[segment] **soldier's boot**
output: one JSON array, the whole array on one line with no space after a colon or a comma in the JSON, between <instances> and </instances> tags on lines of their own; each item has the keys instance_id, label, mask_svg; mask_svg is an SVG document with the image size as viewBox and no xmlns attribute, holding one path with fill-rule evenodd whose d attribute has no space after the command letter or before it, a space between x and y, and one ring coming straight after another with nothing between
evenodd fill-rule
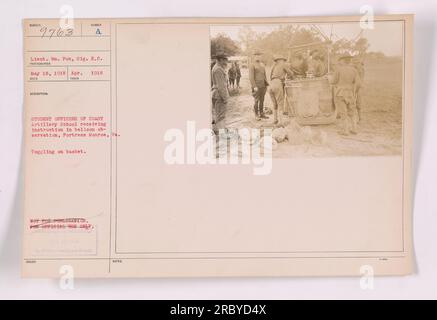
<instances>
[{"instance_id":1,"label":"soldier's boot","mask_svg":"<svg viewBox=\"0 0 437 320\"><path fill-rule=\"evenodd\" d=\"M259 112L258 111L258 107L256 103L255 103L254 107L254 111L256 120L260 120Z\"/></svg>"},{"instance_id":2,"label":"soldier's boot","mask_svg":"<svg viewBox=\"0 0 437 320\"><path fill-rule=\"evenodd\" d=\"M275 108L273 112L274 114L274 119L273 124L275 125L279 123L278 114L278 108Z\"/></svg>"},{"instance_id":3,"label":"soldier's boot","mask_svg":"<svg viewBox=\"0 0 437 320\"><path fill-rule=\"evenodd\" d=\"M264 112L264 110L261 110L260 118L263 119L269 119L269 118Z\"/></svg>"},{"instance_id":4,"label":"soldier's boot","mask_svg":"<svg viewBox=\"0 0 437 320\"><path fill-rule=\"evenodd\" d=\"M273 105L274 125L278 123L278 103L274 90L271 89L273 88L269 88L268 92L269 92Z\"/></svg>"}]
</instances>

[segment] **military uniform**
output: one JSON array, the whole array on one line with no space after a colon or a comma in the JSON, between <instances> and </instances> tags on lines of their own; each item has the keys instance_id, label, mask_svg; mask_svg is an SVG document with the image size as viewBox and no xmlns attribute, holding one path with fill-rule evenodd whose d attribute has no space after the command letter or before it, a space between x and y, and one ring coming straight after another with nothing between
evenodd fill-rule
<instances>
[{"instance_id":1,"label":"military uniform","mask_svg":"<svg viewBox=\"0 0 437 320\"><path fill-rule=\"evenodd\" d=\"M228 80L227 77L226 72L223 67L216 63L212 70L211 77L213 86L212 87L212 98L213 118L213 122L215 125L216 129L221 129L225 127L224 123L229 95L227 87Z\"/></svg>"},{"instance_id":2,"label":"military uniform","mask_svg":"<svg viewBox=\"0 0 437 320\"><path fill-rule=\"evenodd\" d=\"M327 70L326 69L325 63L322 61L323 57L322 53L316 49L311 54L311 58L308 63L309 64L308 68L308 72L312 74L312 75L316 77L320 77L326 74Z\"/></svg>"},{"instance_id":3,"label":"military uniform","mask_svg":"<svg viewBox=\"0 0 437 320\"><path fill-rule=\"evenodd\" d=\"M236 73L236 69L233 65L230 69L229 67L228 73L229 83L230 86L234 87L235 83L236 75L237 77Z\"/></svg>"},{"instance_id":4,"label":"military uniform","mask_svg":"<svg viewBox=\"0 0 437 320\"><path fill-rule=\"evenodd\" d=\"M265 118L263 107L264 107L264 100L268 84L266 74L265 67L259 62L255 62L250 66L249 71L249 78L251 83L252 91L255 100L254 107L255 116Z\"/></svg>"},{"instance_id":5,"label":"military uniform","mask_svg":"<svg viewBox=\"0 0 437 320\"><path fill-rule=\"evenodd\" d=\"M347 135L350 133L356 133L357 128L358 116L356 105L356 95L355 97L356 88L360 82L359 76L357 70L352 66L348 64L344 65L339 65L334 75L334 102L338 113L340 117L341 125L342 129L341 133ZM350 58L346 56L342 58Z\"/></svg>"},{"instance_id":6,"label":"military uniform","mask_svg":"<svg viewBox=\"0 0 437 320\"><path fill-rule=\"evenodd\" d=\"M362 62L360 62L354 65L358 73L360 80L360 81L356 88L356 104L358 115L358 121L362 120L361 119L361 115L362 97L362 86L364 79L364 66Z\"/></svg>"},{"instance_id":7,"label":"military uniform","mask_svg":"<svg viewBox=\"0 0 437 320\"><path fill-rule=\"evenodd\" d=\"M238 64L235 64L236 72L236 84L239 89L240 86L241 72L240 68Z\"/></svg>"},{"instance_id":8,"label":"military uniform","mask_svg":"<svg viewBox=\"0 0 437 320\"><path fill-rule=\"evenodd\" d=\"M289 77L293 77L293 72L284 65L279 64L275 63L271 70L270 77L270 83L269 92L274 108L274 121L277 122L278 120L278 109L281 108L284 113L288 113L288 108L285 107L284 102L284 84L287 74ZM285 58L278 56L274 57L275 62L279 60L285 60Z\"/></svg>"},{"instance_id":9,"label":"military uniform","mask_svg":"<svg viewBox=\"0 0 437 320\"><path fill-rule=\"evenodd\" d=\"M326 69L324 64L322 61L315 59L314 62L313 69L313 73L315 77L321 77L326 74Z\"/></svg>"}]
</instances>

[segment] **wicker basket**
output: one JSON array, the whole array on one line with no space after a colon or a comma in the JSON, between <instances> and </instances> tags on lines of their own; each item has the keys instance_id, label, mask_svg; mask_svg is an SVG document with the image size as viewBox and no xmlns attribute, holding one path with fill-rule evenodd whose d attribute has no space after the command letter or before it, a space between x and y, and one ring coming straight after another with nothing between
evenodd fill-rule
<instances>
[{"instance_id":1,"label":"wicker basket","mask_svg":"<svg viewBox=\"0 0 437 320\"><path fill-rule=\"evenodd\" d=\"M328 76L322 76L324 77L310 78L306 78L291 80L287 80L285 84L285 91L287 95L287 100L291 102L292 107L296 116L296 121L301 125L315 125L330 124L335 122L337 115L333 101L333 90L328 81Z\"/></svg>"}]
</instances>

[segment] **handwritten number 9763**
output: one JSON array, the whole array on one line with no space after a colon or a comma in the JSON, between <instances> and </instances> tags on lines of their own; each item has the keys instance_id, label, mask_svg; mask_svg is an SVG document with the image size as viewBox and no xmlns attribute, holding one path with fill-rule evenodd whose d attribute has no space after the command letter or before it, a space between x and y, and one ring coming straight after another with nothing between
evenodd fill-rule
<instances>
[{"instance_id":1,"label":"handwritten number 9763","mask_svg":"<svg viewBox=\"0 0 437 320\"><path fill-rule=\"evenodd\" d=\"M40 29L41 35L42 38L46 37L50 38L55 37L67 37L72 36L73 32L73 29L71 28L67 29L59 28L48 28L45 26Z\"/></svg>"}]
</instances>

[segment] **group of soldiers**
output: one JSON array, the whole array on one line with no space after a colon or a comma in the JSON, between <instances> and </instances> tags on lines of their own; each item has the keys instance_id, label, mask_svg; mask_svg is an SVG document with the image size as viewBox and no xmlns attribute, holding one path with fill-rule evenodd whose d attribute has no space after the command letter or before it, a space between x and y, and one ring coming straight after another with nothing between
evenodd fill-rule
<instances>
[{"instance_id":1,"label":"group of soldiers","mask_svg":"<svg viewBox=\"0 0 437 320\"><path fill-rule=\"evenodd\" d=\"M252 93L255 101L254 104L254 108L255 116L258 121L262 119L268 119L264 112L264 98L267 91L269 92L273 105L273 111L274 119L273 124L279 124L278 115L279 109L284 103L284 89L285 79L294 77L292 70L287 66L285 57L276 54L273 58L274 62L270 74L270 82L268 82L265 67L261 60L261 53L257 51L254 55L253 62L249 68L249 77L252 89Z\"/></svg>"},{"instance_id":2,"label":"group of soldiers","mask_svg":"<svg viewBox=\"0 0 437 320\"><path fill-rule=\"evenodd\" d=\"M257 121L270 118L265 114L264 103L265 96L268 91L273 105L273 124L277 125L279 121L278 111L284 106L285 90L285 80L300 76L299 71L291 65L286 63L287 59L280 55L273 55L274 62L268 79L265 65L262 61L262 52L256 52L253 57L253 61L249 67L249 78L254 100L254 113ZM351 65L352 57L349 53L339 56L339 62L332 76L331 84L333 85L333 99L340 122L340 135L357 134L357 125L361 117L361 86L364 70L362 63ZM226 71L229 57L220 53L215 56L215 62L211 73L212 91L213 123L216 129L225 128L224 123L228 99L229 99L228 84L230 73ZM325 75L327 71L319 54L313 53L305 69L305 75L318 76ZM230 69L233 76L236 72L235 63ZM287 115L287 109L283 109L284 115ZM230 84L234 85L235 77ZM236 85L239 86L239 77Z\"/></svg>"},{"instance_id":3,"label":"group of soldiers","mask_svg":"<svg viewBox=\"0 0 437 320\"><path fill-rule=\"evenodd\" d=\"M240 87L241 71L239 65L237 61L234 61L228 71L229 87L233 89L238 88Z\"/></svg>"}]
</instances>

